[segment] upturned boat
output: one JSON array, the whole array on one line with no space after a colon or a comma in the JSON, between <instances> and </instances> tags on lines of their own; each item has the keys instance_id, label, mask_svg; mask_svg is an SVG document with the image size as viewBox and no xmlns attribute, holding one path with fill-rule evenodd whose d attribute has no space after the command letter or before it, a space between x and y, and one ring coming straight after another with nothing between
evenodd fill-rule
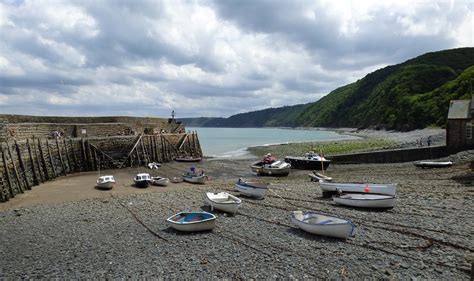
<instances>
[{"instance_id":1,"label":"upturned boat","mask_svg":"<svg viewBox=\"0 0 474 281\"><path fill-rule=\"evenodd\" d=\"M319 184L323 192L335 192L339 191L343 193L369 193L389 195L394 196L396 192L396 184L383 184L361 183L339 183L327 182L320 179Z\"/></svg>"},{"instance_id":2,"label":"upturned boat","mask_svg":"<svg viewBox=\"0 0 474 281\"><path fill-rule=\"evenodd\" d=\"M351 221L346 219L340 218L336 216L316 212L312 212L294 211L292 215L291 220L292 224L305 231L316 235L332 237L345 239L349 237L354 236L355 232L355 225Z\"/></svg>"},{"instance_id":3,"label":"upturned boat","mask_svg":"<svg viewBox=\"0 0 474 281\"><path fill-rule=\"evenodd\" d=\"M259 199L263 199L265 197L266 193L268 190L268 184L266 183L257 182L249 181L245 181L241 178L239 178L234 187L236 191L237 191L243 195Z\"/></svg>"},{"instance_id":4,"label":"upturned boat","mask_svg":"<svg viewBox=\"0 0 474 281\"><path fill-rule=\"evenodd\" d=\"M334 196L332 200L338 204L347 206L365 208L393 208L395 204L395 196L376 194L361 194L359 193L357 194L342 194L339 196Z\"/></svg>"},{"instance_id":5,"label":"upturned boat","mask_svg":"<svg viewBox=\"0 0 474 281\"><path fill-rule=\"evenodd\" d=\"M251 170L258 175L265 176L286 176L290 173L291 166L290 164L280 160L278 160L269 154L267 154L263 160L254 162L251 166Z\"/></svg>"},{"instance_id":6,"label":"upturned boat","mask_svg":"<svg viewBox=\"0 0 474 281\"><path fill-rule=\"evenodd\" d=\"M325 158L325 157L317 154L312 151L311 151L302 156L286 156L285 158L285 162L290 163L292 168L298 169L311 170L326 170L332 161Z\"/></svg>"},{"instance_id":7,"label":"upturned boat","mask_svg":"<svg viewBox=\"0 0 474 281\"><path fill-rule=\"evenodd\" d=\"M167 186L170 181L168 178L161 177L157 176L153 177L151 177L151 182L153 185L162 186Z\"/></svg>"},{"instance_id":8,"label":"upturned boat","mask_svg":"<svg viewBox=\"0 0 474 281\"><path fill-rule=\"evenodd\" d=\"M313 173L308 174L309 177L312 182L318 182L322 180L323 181L329 182L332 181L332 177L330 177L320 173L318 173L315 171L311 172Z\"/></svg>"},{"instance_id":9,"label":"upturned boat","mask_svg":"<svg viewBox=\"0 0 474 281\"><path fill-rule=\"evenodd\" d=\"M136 187L145 188L149 186L151 182L151 178L149 174L147 173L138 173L134 178L134 182Z\"/></svg>"},{"instance_id":10,"label":"upturned boat","mask_svg":"<svg viewBox=\"0 0 474 281\"><path fill-rule=\"evenodd\" d=\"M195 212L180 212L168 218L167 221L171 227L179 231L189 232L210 230L215 227L216 217L213 213L203 212L197 211Z\"/></svg>"},{"instance_id":11,"label":"upturned boat","mask_svg":"<svg viewBox=\"0 0 474 281\"><path fill-rule=\"evenodd\" d=\"M214 192L207 192L206 195L205 199L205 203L211 207L211 212L215 209L220 210L224 212L235 214L241 205L242 201L241 199L233 195L226 192L212 193Z\"/></svg>"},{"instance_id":12,"label":"upturned boat","mask_svg":"<svg viewBox=\"0 0 474 281\"><path fill-rule=\"evenodd\" d=\"M96 184L97 188L102 189L112 189L115 184L115 180L113 176L111 175L107 175L105 176L101 176L97 179Z\"/></svg>"},{"instance_id":13,"label":"upturned boat","mask_svg":"<svg viewBox=\"0 0 474 281\"><path fill-rule=\"evenodd\" d=\"M450 161L417 161L419 162L415 162L414 164L416 167L427 168L443 168L452 166L454 164Z\"/></svg>"}]
</instances>

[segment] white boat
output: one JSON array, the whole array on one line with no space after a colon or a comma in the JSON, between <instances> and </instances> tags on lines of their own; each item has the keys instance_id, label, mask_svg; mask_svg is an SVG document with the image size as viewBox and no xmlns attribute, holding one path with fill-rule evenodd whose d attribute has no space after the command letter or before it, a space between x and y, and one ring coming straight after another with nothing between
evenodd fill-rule
<instances>
[{"instance_id":1,"label":"white boat","mask_svg":"<svg viewBox=\"0 0 474 281\"><path fill-rule=\"evenodd\" d=\"M183 177L174 177L169 180L173 183L178 183L183 182Z\"/></svg>"},{"instance_id":2,"label":"white boat","mask_svg":"<svg viewBox=\"0 0 474 281\"><path fill-rule=\"evenodd\" d=\"M207 192L206 194L205 203L211 206L211 211L215 209L220 210L224 212L235 214L240 206L241 206L242 200L239 198L233 195L226 192L212 193L214 192Z\"/></svg>"},{"instance_id":3,"label":"white boat","mask_svg":"<svg viewBox=\"0 0 474 281\"><path fill-rule=\"evenodd\" d=\"M276 160L271 154L267 154L263 160L254 162L251 166L251 170L259 175L266 176L264 175L271 176L287 176L291 169L291 164L285 162L280 160Z\"/></svg>"},{"instance_id":4,"label":"white boat","mask_svg":"<svg viewBox=\"0 0 474 281\"><path fill-rule=\"evenodd\" d=\"M104 189L112 189L115 183L115 180L113 176L111 175L107 175L105 176L101 176L97 179L96 183L97 188Z\"/></svg>"},{"instance_id":5,"label":"white boat","mask_svg":"<svg viewBox=\"0 0 474 281\"><path fill-rule=\"evenodd\" d=\"M170 181L168 178L166 178L157 176L155 177L151 177L151 181L153 185L162 186L167 186Z\"/></svg>"},{"instance_id":6,"label":"white boat","mask_svg":"<svg viewBox=\"0 0 474 281\"><path fill-rule=\"evenodd\" d=\"M355 207L368 208L393 208L395 204L395 196L376 194L363 194L357 193L359 194L343 194L339 196L334 196L332 200L338 204Z\"/></svg>"},{"instance_id":7,"label":"white boat","mask_svg":"<svg viewBox=\"0 0 474 281\"><path fill-rule=\"evenodd\" d=\"M160 169L158 168L162 166L162 164L161 163L155 162L151 162L147 164L148 168L151 169Z\"/></svg>"},{"instance_id":8,"label":"white boat","mask_svg":"<svg viewBox=\"0 0 474 281\"><path fill-rule=\"evenodd\" d=\"M168 218L167 221L171 227L179 231L191 232L196 231L201 231L210 230L215 227L216 216L212 213L204 212L196 211L198 212L180 212Z\"/></svg>"},{"instance_id":9,"label":"white boat","mask_svg":"<svg viewBox=\"0 0 474 281\"><path fill-rule=\"evenodd\" d=\"M313 171L313 172L307 175L310 177L311 182L319 182L320 180L329 182L332 181L332 177L327 176L323 174Z\"/></svg>"},{"instance_id":10,"label":"white boat","mask_svg":"<svg viewBox=\"0 0 474 281\"><path fill-rule=\"evenodd\" d=\"M343 193L371 193L389 195L394 196L396 192L396 184L389 184L355 183L332 183L320 180L319 184L323 192L337 192L338 190Z\"/></svg>"},{"instance_id":11,"label":"white boat","mask_svg":"<svg viewBox=\"0 0 474 281\"><path fill-rule=\"evenodd\" d=\"M313 212L294 211L291 220L292 224L307 232L318 235L322 236L326 236L346 239L351 236L354 236L355 230L355 225L349 220L326 214Z\"/></svg>"},{"instance_id":12,"label":"white boat","mask_svg":"<svg viewBox=\"0 0 474 281\"><path fill-rule=\"evenodd\" d=\"M453 165L454 164L450 161L418 161L413 164L417 167L426 168L440 168L449 167Z\"/></svg>"},{"instance_id":13,"label":"white boat","mask_svg":"<svg viewBox=\"0 0 474 281\"><path fill-rule=\"evenodd\" d=\"M207 176L204 174L200 175L196 175L191 173L185 173L187 174L183 174L183 180L187 182L193 183L204 184L207 179Z\"/></svg>"},{"instance_id":14,"label":"white boat","mask_svg":"<svg viewBox=\"0 0 474 281\"><path fill-rule=\"evenodd\" d=\"M136 187L139 187L144 188L148 187L151 182L151 178L149 174L147 173L138 173L134 178L134 182Z\"/></svg>"},{"instance_id":15,"label":"white boat","mask_svg":"<svg viewBox=\"0 0 474 281\"><path fill-rule=\"evenodd\" d=\"M235 190L236 190L242 194L247 196L252 197L259 199L263 199L265 195L268 190L268 184L266 183L257 182L245 181L241 178L239 178L239 179L235 184Z\"/></svg>"}]
</instances>

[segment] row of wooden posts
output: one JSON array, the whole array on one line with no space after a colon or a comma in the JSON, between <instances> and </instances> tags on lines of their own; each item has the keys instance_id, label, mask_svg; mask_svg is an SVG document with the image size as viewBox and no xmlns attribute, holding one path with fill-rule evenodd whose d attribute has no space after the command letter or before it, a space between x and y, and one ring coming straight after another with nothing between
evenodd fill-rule
<instances>
[{"instance_id":1,"label":"row of wooden posts","mask_svg":"<svg viewBox=\"0 0 474 281\"><path fill-rule=\"evenodd\" d=\"M54 179L59 176L64 176L71 173L90 171L96 171L100 169L113 169L125 167L143 166L151 162L170 162L177 156L185 155L202 156L200 145L196 132L178 135L168 134L146 135L100 138L39 139L34 137L30 139L18 141L16 140L4 142L1 146L0 187L0 202L5 202L19 194L29 190L34 186ZM124 147L123 143L129 144Z\"/></svg>"}]
</instances>

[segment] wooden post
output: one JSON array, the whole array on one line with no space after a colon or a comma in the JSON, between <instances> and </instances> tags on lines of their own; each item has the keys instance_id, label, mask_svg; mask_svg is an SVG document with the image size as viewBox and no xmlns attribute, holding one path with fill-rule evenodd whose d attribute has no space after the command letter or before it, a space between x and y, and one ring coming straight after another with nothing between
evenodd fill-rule
<instances>
[{"instance_id":1,"label":"wooden post","mask_svg":"<svg viewBox=\"0 0 474 281\"><path fill-rule=\"evenodd\" d=\"M68 172L71 173L72 169L71 158L70 160L69 152L67 146L67 144L65 138L63 138L63 143L65 151L67 163L68 163Z\"/></svg>"},{"instance_id":2,"label":"wooden post","mask_svg":"<svg viewBox=\"0 0 474 281\"><path fill-rule=\"evenodd\" d=\"M12 182L9 171L8 164L7 159L6 161L5 151L2 146L2 158L5 172L4 172L7 178L7 182L9 187L9 191L10 195L9 198L13 198L15 195ZM8 198L5 198L5 200L8 200ZM3 195L3 190L1 192Z\"/></svg>"},{"instance_id":3,"label":"wooden post","mask_svg":"<svg viewBox=\"0 0 474 281\"><path fill-rule=\"evenodd\" d=\"M16 140L15 141L15 145L18 158L20 165L20 167L22 171L23 179L26 185L27 190L31 190L31 186L29 180L28 181L28 176L26 168L22 159L21 152L18 144Z\"/></svg>"},{"instance_id":4,"label":"wooden post","mask_svg":"<svg viewBox=\"0 0 474 281\"><path fill-rule=\"evenodd\" d=\"M100 168L100 161L98 161L97 151L95 147L93 147L94 155L95 168L97 168L94 170L99 170Z\"/></svg>"},{"instance_id":5,"label":"wooden post","mask_svg":"<svg viewBox=\"0 0 474 281\"><path fill-rule=\"evenodd\" d=\"M26 186L24 190L23 186L23 182L20 179L19 173L15 162L13 158L12 153L10 149L10 145L9 145L8 141L6 141L7 149L10 160L11 159L13 166L15 174L15 176L17 184L17 191L23 193L26 188Z\"/></svg>"},{"instance_id":6,"label":"wooden post","mask_svg":"<svg viewBox=\"0 0 474 281\"><path fill-rule=\"evenodd\" d=\"M38 178L42 184L44 181L43 174L41 170L41 168L40 159L39 159L37 150L36 146L35 137L33 136L32 142L34 154L36 160L36 164L38 168Z\"/></svg>"},{"instance_id":7,"label":"wooden post","mask_svg":"<svg viewBox=\"0 0 474 281\"><path fill-rule=\"evenodd\" d=\"M82 171L89 170L86 150L85 146L85 142L84 138L81 138L81 148L82 162Z\"/></svg>"},{"instance_id":8,"label":"wooden post","mask_svg":"<svg viewBox=\"0 0 474 281\"><path fill-rule=\"evenodd\" d=\"M76 172L80 170L79 167L77 160L76 153L75 154L74 144L72 140L73 139L69 139L70 141L72 156L74 163L74 171L76 171Z\"/></svg>"},{"instance_id":9,"label":"wooden post","mask_svg":"<svg viewBox=\"0 0 474 281\"><path fill-rule=\"evenodd\" d=\"M51 155L51 150L49 144L49 142L46 138L46 142L47 150L49 156L50 164L52 171L52 172L54 178L57 177L57 176L54 163L53 160L52 153Z\"/></svg>"},{"instance_id":10,"label":"wooden post","mask_svg":"<svg viewBox=\"0 0 474 281\"><path fill-rule=\"evenodd\" d=\"M46 180L50 180L50 178L48 170L47 165L42 147L42 145L40 139L38 139L38 146L41 157L41 161L43 166L43 169L45 177Z\"/></svg>"},{"instance_id":11,"label":"wooden post","mask_svg":"<svg viewBox=\"0 0 474 281\"><path fill-rule=\"evenodd\" d=\"M28 138L26 143L28 152L30 159L31 168L33 173L33 184L35 185L39 185L40 181L39 182L39 177L36 172L33 156L31 149L30 143Z\"/></svg>"},{"instance_id":12,"label":"wooden post","mask_svg":"<svg viewBox=\"0 0 474 281\"><path fill-rule=\"evenodd\" d=\"M62 172L65 177L67 175L64 162L63 159L61 151L59 144L58 138L56 138L56 145L60 161L62 169Z\"/></svg>"},{"instance_id":13,"label":"wooden post","mask_svg":"<svg viewBox=\"0 0 474 281\"><path fill-rule=\"evenodd\" d=\"M86 145L87 157L89 161L89 162L88 166L90 170L93 170L94 169L94 165L93 161L91 148L90 146L90 142L91 141L87 140Z\"/></svg>"}]
</instances>

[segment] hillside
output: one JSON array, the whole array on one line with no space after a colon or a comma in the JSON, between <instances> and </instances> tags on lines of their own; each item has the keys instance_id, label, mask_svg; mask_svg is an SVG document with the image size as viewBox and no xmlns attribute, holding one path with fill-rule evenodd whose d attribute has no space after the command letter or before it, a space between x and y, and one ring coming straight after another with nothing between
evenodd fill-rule
<instances>
[{"instance_id":1,"label":"hillside","mask_svg":"<svg viewBox=\"0 0 474 281\"><path fill-rule=\"evenodd\" d=\"M460 48L424 54L400 64L386 67L378 70L353 83L338 88L316 102L306 104L267 109L234 115L224 119L212 119L202 124L204 126L227 127L252 127L275 126L296 127L300 126L317 127L339 127L380 128L402 130L410 130L432 126L445 126L450 99L469 99L471 95L470 81L474 79L474 48Z\"/></svg>"}]
</instances>

